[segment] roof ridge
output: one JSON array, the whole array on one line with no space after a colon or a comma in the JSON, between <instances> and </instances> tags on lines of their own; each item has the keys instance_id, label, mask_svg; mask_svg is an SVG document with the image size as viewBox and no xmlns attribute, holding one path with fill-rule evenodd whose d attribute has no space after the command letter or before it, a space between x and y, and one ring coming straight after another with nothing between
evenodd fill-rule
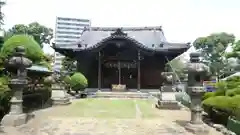
<instances>
[{"instance_id":1,"label":"roof ridge","mask_svg":"<svg viewBox=\"0 0 240 135\"><path fill-rule=\"evenodd\" d=\"M87 30L94 31L117 31L115 30L120 29L124 31L135 31L150 30L157 30L162 31L162 26L149 26L151 27L147 26L149 27L145 26L147 27L92 27L86 28Z\"/></svg>"}]
</instances>

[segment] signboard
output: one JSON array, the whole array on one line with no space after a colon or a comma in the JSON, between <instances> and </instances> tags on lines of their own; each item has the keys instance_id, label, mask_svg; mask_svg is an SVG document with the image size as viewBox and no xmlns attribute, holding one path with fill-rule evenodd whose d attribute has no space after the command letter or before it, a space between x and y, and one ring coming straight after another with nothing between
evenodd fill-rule
<instances>
[{"instance_id":1,"label":"signboard","mask_svg":"<svg viewBox=\"0 0 240 135\"><path fill-rule=\"evenodd\" d=\"M216 86L215 88L216 81L204 81L203 84L203 86L207 92L212 92L216 91Z\"/></svg>"}]
</instances>

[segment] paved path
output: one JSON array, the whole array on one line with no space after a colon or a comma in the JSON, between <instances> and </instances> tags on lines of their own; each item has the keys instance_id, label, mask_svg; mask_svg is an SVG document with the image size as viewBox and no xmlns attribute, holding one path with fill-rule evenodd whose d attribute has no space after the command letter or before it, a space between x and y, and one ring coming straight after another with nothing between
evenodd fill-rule
<instances>
[{"instance_id":1,"label":"paved path","mask_svg":"<svg viewBox=\"0 0 240 135\"><path fill-rule=\"evenodd\" d=\"M51 108L43 110L36 112L36 118L30 121L25 125L16 129L10 128L5 128L6 133L0 133L0 135L193 135L185 130L182 124L190 119L190 115L189 111L185 110L174 111L166 110L155 110L159 112L159 118L150 119L145 119L141 117L141 110L136 103L136 119L96 119L92 118L68 117L58 117L54 116L56 110L59 111L59 109ZM211 128L210 127L210 131L209 135L221 135L220 133ZM61 108L64 109L64 107Z\"/></svg>"}]
</instances>

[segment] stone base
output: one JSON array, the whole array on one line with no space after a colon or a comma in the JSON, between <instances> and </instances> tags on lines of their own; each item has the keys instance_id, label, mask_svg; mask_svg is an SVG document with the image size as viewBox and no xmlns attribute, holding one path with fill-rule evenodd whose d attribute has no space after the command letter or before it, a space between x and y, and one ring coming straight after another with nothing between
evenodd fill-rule
<instances>
[{"instance_id":1,"label":"stone base","mask_svg":"<svg viewBox=\"0 0 240 135\"><path fill-rule=\"evenodd\" d=\"M185 129L197 135L208 135L209 134L209 130L208 126L203 123L204 124L193 124L189 122L190 123L186 124Z\"/></svg>"},{"instance_id":2,"label":"stone base","mask_svg":"<svg viewBox=\"0 0 240 135\"><path fill-rule=\"evenodd\" d=\"M2 125L5 126L11 126L13 127L22 125L28 123L26 122L35 116L32 114L27 114L23 113L21 114L8 114L4 116L1 122Z\"/></svg>"},{"instance_id":3,"label":"stone base","mask_svg":"<svg viewBox=\"0 0 240 135\"><path fill-rule=\"evenodd\" d=\"M65 98L52 98L52 105L56 106L57 105L67 105L71 104L71 102L69 98L67 97L63 97Z\"/></svg>"},{"instance_id":4,"label":"stone base","mask_svg":"<svg viewBox=\"0 0 240 135\"><path fill-rule=\"evenodd\" d=\"M171 85L163 85L165 86L161 86L161 91L164 92L175 92L175 90L173 86Z\"/></svg>"},{"instance_id":5,"label":"stone base","mask_svg":"<svg viewBox=\"0 0 240 135\"><path fill-rule=\"evenodd\" d=\"M177 110L180 110L181 108L181 106L179 102L177 101L164 101L158 100L157 105L156 103L156 108L161 109Z\"/></svg>"}]
</instances>

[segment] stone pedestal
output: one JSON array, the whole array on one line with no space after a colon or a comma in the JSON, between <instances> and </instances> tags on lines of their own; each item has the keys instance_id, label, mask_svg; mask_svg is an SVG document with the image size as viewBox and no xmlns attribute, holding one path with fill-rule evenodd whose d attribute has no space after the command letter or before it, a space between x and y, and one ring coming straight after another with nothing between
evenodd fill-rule
<instances>
[{"instance_id":1,"label":"stone pedestal","mask_svg":"<svg viewBox=\"0 0 240 135\"><path fill-rule=\"evenodd\" d=\"M190 122L186 124L185 129L197 135L208 135L209 134L209 130L208 126L203 123L199 124L195 124Z\"/></svg>"},{"instance_id":2,"label":"stone pedestal","mask_svg":"<svg viewBox=\"0 0 240 135\"><path fill-rule=\"evenodd\" d=\"M180 110L181 109L181 105L177 100L176 102L175 93L173 92L164 92L160 93L160 96L156 105L157 108L162 109L176 110Z\"/></svg>"},{"instance_id":3,"label":"stone pedestal","mask_svg":"<svg viewBox=\"0 0 240 135\"><path fill-rule=\"evenodd\" d=\"M66 91L61 87L57 84L53 84L52 89L52 95L51 100L52 98L52 104L55 105L66 105L71 104L69 97L67 95Z\"/></svg>"},{"instance_id":4,"label":"stone pedestal","mask_svg":"<svg viewBox=\"0 0 240 135\"><path fill-rule=\"evenodd\" d=\"M25 124L26 124L28 119L27 114L21 113L23 114L8 114L4 116L1 122L2 125L5 126L19 126Z\"/></svg>"},{"instance_id":5,"label":"stone pedestal","mask_svg":"<svg viewBox=\"0 0 240 135\"><path fill-rule=\"evenodd\" d=\"M161 92L175 92L175 87L174 87L171 85L165 85L161 87Z\"/></svg>"}]
</instances>

